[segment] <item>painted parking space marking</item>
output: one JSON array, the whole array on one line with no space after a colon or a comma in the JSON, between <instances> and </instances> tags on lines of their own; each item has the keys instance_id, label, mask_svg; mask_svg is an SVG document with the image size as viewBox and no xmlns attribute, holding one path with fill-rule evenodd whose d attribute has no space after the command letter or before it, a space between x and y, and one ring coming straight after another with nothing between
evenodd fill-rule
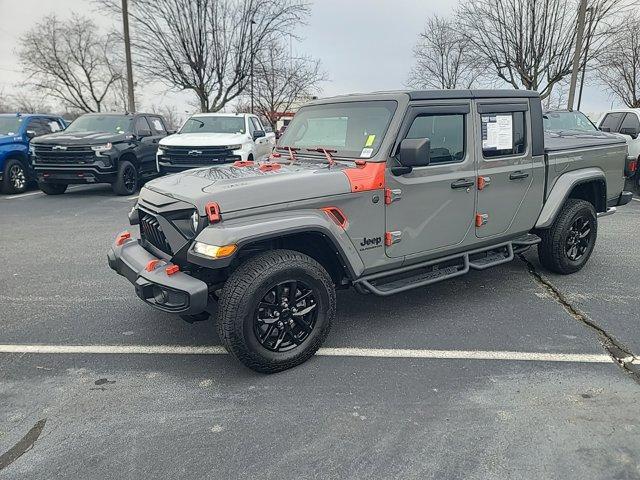
<instances>
[{"instance_id":1,"label":"painted parking space marking","mask_svg":"<svg viewBox=\"0 0 640 480\"><path fill-rule=\"evenodd\" d=\"M459 350L405 349L368 348L348 347L328 347L319 349L316 355L321 356L345 357L384 358L408 358L509 361L556 362L589 363L611 363L614 361L608 355L597 354L531 352L503 351ZM228 354L223 346L129 345L63 345L17 344L0 344L0 353L11 354L99 354L144 355L223 355Z\"/></svg>"},{"instance_id":2,"label":"painted parking space marking","mask_svg":"<svg viewBox=\"0 0 640 480\"><path fill-rule=\"evenodd\" d=\"M640 202L640 199L636 198L631 199L635 201L637 202Z\"/></svg>"},{"instance_id":3,"label":"painted parking space marking","mask_svg":"<svg viewBox=\"0 0 640 480\"><path fill-rule=\"evenodd\" d=\"M2 197L3 198L8 200L17 199L30 196L39 195L45 195L45 193L41 191L35 191L37 192L32 192L15 195L13 195ZM86 185L79 185L75 186L70 186L66 189L68 190L73 190L84 186Z\"/></svg>"}]
</instances>

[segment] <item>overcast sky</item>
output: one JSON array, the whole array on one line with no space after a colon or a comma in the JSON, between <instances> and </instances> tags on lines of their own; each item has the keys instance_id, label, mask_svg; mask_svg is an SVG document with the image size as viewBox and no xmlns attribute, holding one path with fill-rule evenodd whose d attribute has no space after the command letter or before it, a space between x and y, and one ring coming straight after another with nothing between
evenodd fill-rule
<instances>
[{"instance_id":1,"label":"overcast sky","mask_svg":"<svg viewBox=\"0 0 640 480\"><path fill-rule=\"evenodd\" d=\"M293 51L319 57L331 81L324 85L323 96L346 93L403 88L413 61L412 50L428 16L434 13L446 15L458 2L450 0L315 0L308 24L301 27L299 33L304 38L293 45ZM2 19L0 26L0 88L8 95L22 79L15 52L20 35L46 14L55 13L60 17L68 17L73 10L91 16L102 28L120 27L119 23L96 12L92 0L0 0ZM138 96L144 106L167 103L177 106L181 112L192 109L188 104L191 95L168 93L156 85L144 85L138 82ZM600 112L611 108L612 99L597 86L586 86L581 109L586 112Z\"/></svg>"}]
</instances>

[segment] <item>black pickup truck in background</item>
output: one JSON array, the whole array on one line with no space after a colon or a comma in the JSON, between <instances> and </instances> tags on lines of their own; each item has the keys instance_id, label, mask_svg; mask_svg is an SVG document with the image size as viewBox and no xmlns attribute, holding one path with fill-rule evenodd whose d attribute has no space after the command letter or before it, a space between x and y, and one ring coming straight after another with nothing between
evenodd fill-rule
<instances>
[{"instance_id":1,"label":"black pickup truck in background","mask_svg":"<svg viewBox=\"0 0 640 480\"><path fill-rule=\"evenodd\" d=\"M166 125L162 117L154 114L131 113L125 114L95 113L81 116L77 119L64 131L34 139L31 143L30 151L39 187L46 194L55 195L64 193L69 184L109 183L117 195L130 195L136 191L141 180L158 175L155 158L159 140L167 135Z\"/></svg>"}]
</instances>

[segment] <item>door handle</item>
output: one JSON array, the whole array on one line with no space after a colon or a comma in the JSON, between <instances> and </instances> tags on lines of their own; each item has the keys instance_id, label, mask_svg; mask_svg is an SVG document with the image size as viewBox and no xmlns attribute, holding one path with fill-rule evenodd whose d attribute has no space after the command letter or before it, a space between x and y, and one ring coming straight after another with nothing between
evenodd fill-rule
<instances>
[{"instance_id":1,"label":"door handle","mask_svg":"<svg viewBox=\"0 0 640 480\"><path fill-rule=\"evenodd\" d=\"M524 172L520 171L516 171L516 172L511 173L509 177L510 180L514 180L527 178L529 175L529 173Z\"/></svg>"},{"instance_id":2,"label":"door handle","mask_svg":"<svg viewBox=\"0 0 640 480\"><path fill-rule=\"evenodd\" d=\"M454 189L458 189L469 188L473 186L474 186L475 182L474 180L461 179L451 183L451 188Z\"/></svg>"}]
</instances>

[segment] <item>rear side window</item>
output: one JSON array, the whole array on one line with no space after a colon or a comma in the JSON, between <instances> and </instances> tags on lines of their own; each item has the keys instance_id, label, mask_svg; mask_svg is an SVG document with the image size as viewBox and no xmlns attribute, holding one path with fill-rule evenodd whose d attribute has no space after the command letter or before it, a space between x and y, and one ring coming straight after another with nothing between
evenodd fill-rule
<instances>
[{"instance_id":1,"label":"rear side window","mask_svg":"<svg viewBox=\"0 0 640 480\"><path fill-rule=\"evenodd\" d=\"M620 127L620 132L623 129L631 129L635 131L640 131L640 121L635 113L627 113Z\"/></svg>"},{"instance_id":2,"label":"rear side window","mask_svg":"<svg viewBox=\"0 0 640 480\"><path fill-rule=\"evenodd\" d=\"M465 147L464 136L465 132L464 121L464 115L460 114L448 114L444 115L422 115L415 118L405 138L413 139L428 138L430 141L430 148L431 164L439 164L444 163L459 162L463 160L465 155Z\"/></svg>"},{"instance_id":3,"label":"rear side window","mask_svg":"<svg viewBox=\"0 0 640 480\"><path fill-rule=\"evenodd\" d=\"M162 135L167 133L164 127L163 123L159 117L150 117L148 118L152 127L152 129L155 134Z\"/></svg>"},{"instance_id":4,"label":"rear side window","mask_svg":"<svg viewBox=\"0 0 640 480\"><path fill-rule=\"evenodd\" d=\"M610 113L606 115L601 123L600 128L602 131L609 132L617 132L622 118L625 113Z\"/></svg>"},{"instance_id":5,"label":"rear side window","mask_svg":"<svg viewBox=\"0 0 640 480\"><path fill-rule=\"evenodd\" d=\"M506 156L520 155L524 153L526 149L525 112L508 112L504 113L481 113L482 143L483 156L486 158L492 158Z\"/></svg>"}]
</instances>

